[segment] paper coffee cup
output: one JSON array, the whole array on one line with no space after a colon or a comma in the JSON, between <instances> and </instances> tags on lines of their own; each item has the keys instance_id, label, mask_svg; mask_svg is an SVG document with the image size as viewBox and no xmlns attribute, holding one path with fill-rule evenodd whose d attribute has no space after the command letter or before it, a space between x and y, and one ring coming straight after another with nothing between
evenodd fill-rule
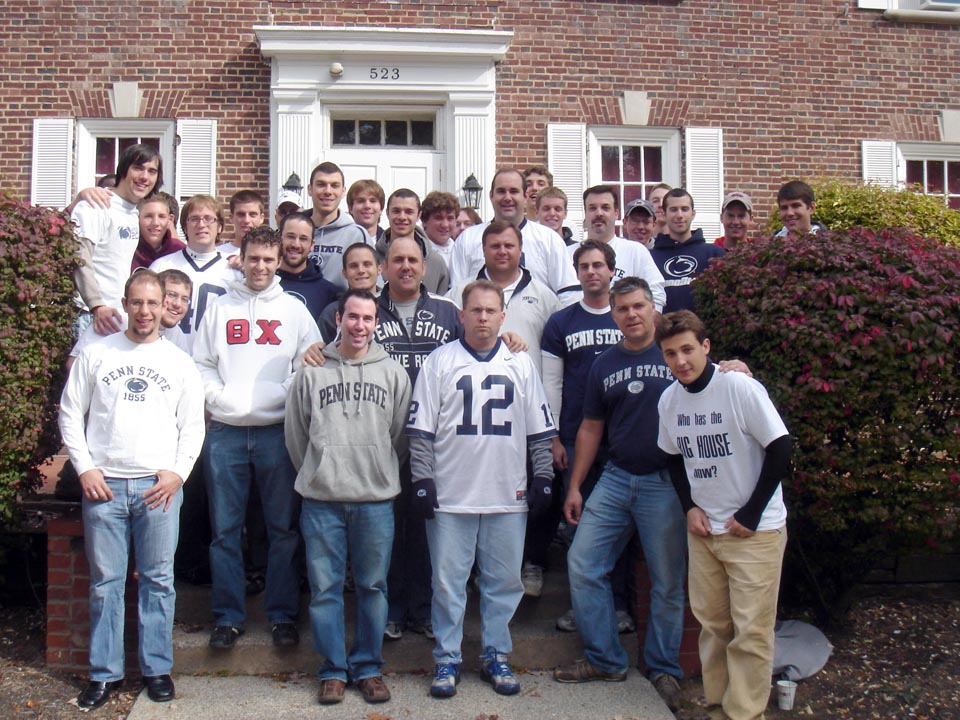
<instances>
[{"instance_id":1,"label":"paper coffee cup","mask_svg":"<svg viewBox=\"0 0 960 720\"><path fill-rule=\"evenodd\" d=\"M794 703L797 686L796 682L789 680L779 680L777 683L777 691L778 707L782 710L792 710Z\"/></svg>"}]
</instances>

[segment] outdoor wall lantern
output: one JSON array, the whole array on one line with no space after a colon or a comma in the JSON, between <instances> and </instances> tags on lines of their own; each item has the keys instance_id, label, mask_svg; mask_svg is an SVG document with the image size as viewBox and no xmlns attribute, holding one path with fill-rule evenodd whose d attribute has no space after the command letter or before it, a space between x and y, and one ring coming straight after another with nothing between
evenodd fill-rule
<instances>
[{"instance_id":1,"label":"outdoor wall lantern","mask_svg":"<svg viewBox=\"0 0 960 720\"><path fill-rule=\"evenodd\" d=\"M464 195L465 205L476 210L480 208L480 203L483 187L472 172L463 183L462 190Z\"/></svg>"}]
</instances>

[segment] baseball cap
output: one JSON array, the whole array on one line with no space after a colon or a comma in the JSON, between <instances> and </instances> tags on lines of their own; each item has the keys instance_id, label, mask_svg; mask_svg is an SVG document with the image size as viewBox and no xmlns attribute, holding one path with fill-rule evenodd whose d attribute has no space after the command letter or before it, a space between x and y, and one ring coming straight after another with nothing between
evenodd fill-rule
<instances>
[{"instance_id":1,"label":"baseball cap","mask_svg":"<svg viewBox=\"0 0 960 720\"><path fill-rule=\"evenodd\" d=\"M628 217L633 211L639 209L644 211L652 217L656 217L656 212L653 204L649 200L643 199L637 199L628 204L625 210L624 217Z\"/></svg>"},{"instance_id":2,"label":"baseball cap","mask_svg":"<svg viewBox=\"0 0 960 720\"><path fill-rule=\"evenodd\" d=\"M278 196L277 207L279 207L285 203L292 203L296 205L298 209L301 207L301 197L299 193L288 190L282 190Z\"/></svg>"},{"instance_id":3,"label":"baseball cap","mask_svg":"<svg viewBox=\"0 0 960 720\"><path fill-rule=\"evenodd\" d=\"M753 210L752 200L748 194L739 191L735 191L727 194L723 199L721 208L721 212L725 210L729 204L736 202L741 203L746 208L748 212L752 214Z\"/></svg>"}]
</instances>

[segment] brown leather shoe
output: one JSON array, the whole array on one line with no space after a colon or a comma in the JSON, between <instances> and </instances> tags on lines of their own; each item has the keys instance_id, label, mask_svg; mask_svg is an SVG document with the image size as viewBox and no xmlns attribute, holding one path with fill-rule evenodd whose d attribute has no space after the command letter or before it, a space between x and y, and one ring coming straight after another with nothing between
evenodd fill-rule
<instances>
[{"instance_id":1,"label":"brown leather shoe","mask_svg":"<svg viewBox=\"0 0 960 720\"><path fill-rule=\"evenodd\" d=\"M626 672L607 672L598 668L585 659L579 659L569 666L555 668L553 675L555 680L562 683L580 683L594 681L618 682L626 680Z\"/></svg>"},{"instance_id":2,"label":"brown leather shoe","mask_svg":"<svg viewBox=\"0 0 960 720\"><path fill-rule=\"evenodd\" d=\"M368 703L381 703L389 701L392 698L390 692L383 680L382 676L374 676L356 681L356 684L362 695L364 700Z\"/></svg>"},{"instance_id":3,"label":"brown leather shoe","mask_svg":"<svg viewBox=\"0 0 960 720\"><path fill-rule=\"evenodd\" d=\"M345 692L345 681L335 678L321 680L318 696L318 700L320 704L336 704L343 701Z\"/></svg>"}]
</instances>

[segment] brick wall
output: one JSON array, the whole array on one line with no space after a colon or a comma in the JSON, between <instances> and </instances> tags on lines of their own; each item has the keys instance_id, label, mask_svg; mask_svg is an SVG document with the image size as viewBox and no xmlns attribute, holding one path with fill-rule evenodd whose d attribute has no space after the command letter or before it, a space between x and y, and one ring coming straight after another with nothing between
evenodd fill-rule
<instances>
[{"instance_id":1,"label":"brick wall","mask_svg":"<svg viewBox=\"0 0 960 720\"><path fill-rule=\"evenodd\" d=\"M149 117L201 117L218 119L218 194L224 199L243 185L265 187L268 179L268 107L270 67L259 54L252 27L258 23L514 30L513 46L498 71L498 161L525 164L545 160L545 124L555 121L619 124L622 90L647 91L652 101L651 125L724 127L726 186L747 190L757 199L760 222L783 177L829 175L859 178L861 139L939 141L939 110L960 107L960 75L949 60L960 55L960 35L956 27L888 23L875 11L859 10L851 0L792 1L648 0L605 2L586 0L429 0L425 2L360 0L344 5L255 0L215 0L167 3L152 10L98 0L82 3L28 0L5 9L3 75L0 79L0 184L28 195L32 120L36 117L108 117L107 90L114 81L138 81L146 94L144 110Z\"/></svg>"},{"instance_id":2,"label":"brick wall","mask_svg":"<svg viewBox=\"0 0 960 720\"><path fill-rule=\"evenodd\" d=\"M82 522L78 512L49 521L47 529L48 568L47 573L47 638L46 661L49 668L87 675L89 668L89 569L85 555ZM128 576L126 591L125 635L127 678L140 675L137 654L137 587L131 570Z\"/></svg>"}]
</instances>

